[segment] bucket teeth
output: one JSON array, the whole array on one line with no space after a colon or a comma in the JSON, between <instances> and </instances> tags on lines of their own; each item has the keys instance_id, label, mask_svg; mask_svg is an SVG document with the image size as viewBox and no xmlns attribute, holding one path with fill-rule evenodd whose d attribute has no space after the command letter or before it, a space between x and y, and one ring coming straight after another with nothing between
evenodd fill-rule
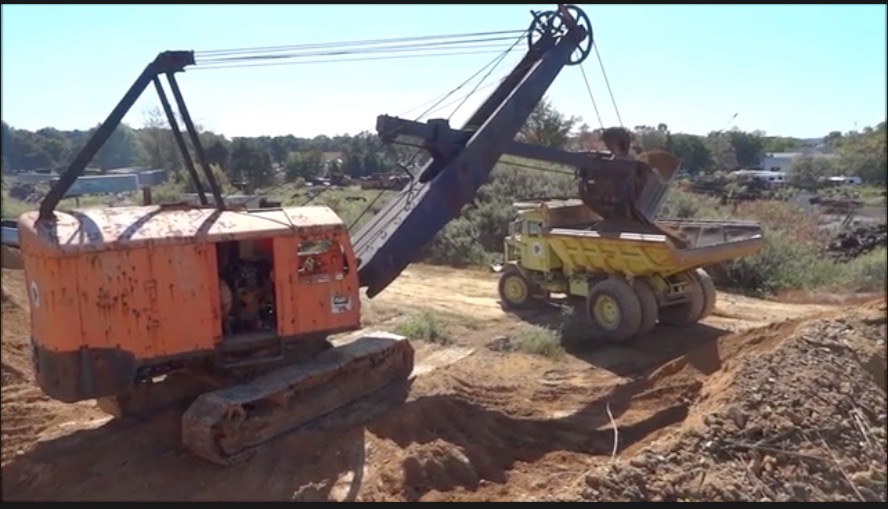
<instances>
[{"instance_id":1,"label":"bucket teeth","mask_svg":"<svg viewBox=\"0 0 888 509\"><path fill-rule=\"evenodd\" d=\"M353 342L325 351L310 361L302 364L285 367L262 375L247 383L203 394L188 408L182 419L182 441L184 446L198 456L221 465L230 465L244 460L257 448L279 436L338 410L346 410L354 405L360 414L355 419L366 421L385 409L383 405L359 406L361 400L405 383L413 370L414 352L406 338L389 333L377 333L359 338Z\"/></svg>"}]
</instances>

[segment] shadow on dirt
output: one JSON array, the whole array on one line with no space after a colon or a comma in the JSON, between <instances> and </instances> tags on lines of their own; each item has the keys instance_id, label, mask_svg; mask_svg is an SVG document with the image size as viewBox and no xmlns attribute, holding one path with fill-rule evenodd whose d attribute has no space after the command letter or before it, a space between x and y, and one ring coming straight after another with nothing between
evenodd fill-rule
<instances>
[{"instance_id":1,"label":"shadow on dirt","mask_svg":"<svg viewBox=\"0 0 888 509\"><path fill-rule=\"evenodd\" d=\"M395 414L391 414L368 427L375 436L393 440L401 449L423 444L422 451L405 458L402 463L404 479L402 496L408 501L416 501L430 491L447 492L459 488L476 491L484 481L500 484L507 483L509 472L518 463L536 463L549 454L559 452L578 453L609 458L616 448L617 453L668 426L682 422L688 416L688 405L680 398L665 399L654 406L659 408L641 418L627 419L619 425L616 443L610 413L616 419L627 413L634 398L645 391L644 382L620 387L611 394L567 417L556 419L537 419L519 418L488 409L455 395L439 395L420 398L407 404ZM447 443L450 447L440 447L441 442Z\"/></svg>"},{"instance_id":2,"label":"shadow on dirt","mask_svg":"<svg viewBox=\"0 0 888 509\"><path fill-rule=\"evenodd\" d=\"M589 334L589 328L585 318L574 302L564 299L529 310L514 311L510 313L525 322L557 331L561 337L564 348L571 355L601 369L605 369L621 377L634 377L645 375L647 371L691 351L696 352L691 361L696 369L705 374L710 374L721 368L721 361L715 340L732 332L700 323L684 327L674 327L659 325L649 333L622 344L597 343Z\"/></svg>"},{"instance_id":3,"label":"shadow on dirt","mask_svg":"<svg viewBox=\"0 0 888 509\"><path fill-rule=\"evenodd\" d=\"M614 388L604 397L569 417L558 419L531 419L514 417L457 394L434 395L403 402L409 386L398 387L333 414L263 447L245 462L225 469L192 456L179 444L179 411L169 411L141 424L113 420L100 427L41 442L2 468L3 500L81 500L294 501L355 500L362 485L368 458L377 468L386 458L366 457L365 430L407 449L412 444L450 443L450 447L431 447L432 451L409 455L394 476L404 478L393 486L395 497L414 501L431 490L446 491L458 486L475 490L483 479L501 484L515 462L532 462L551 452L562 450L609 457L615 445L608 408L615 419L639 402L653 404L643 418L623 420L619 426L618 451L664 427L681 421L687 416L687 399L651 392L645 380ZM360 426L369 414L378 415L365 427Z\"/></svg>"},{"instance_id":4,"label":"shadow on dirt","mask_svg":"<svg viewBox=\"0 0 888 509\"><path fill-rule=\"evenodd\" d=\"M2 468L3 500L174 501L289 501L354 500L361 485L365 461L364 429L359 425L403 405L410 389L409 383L395 386L317 420L260 448L246 461L226 468L209 463L190 454L180 443L180 418L183 409L169 410L141 423L113 420L96 429L84 430L42 442Z\"/></svg>"}]
</instances>

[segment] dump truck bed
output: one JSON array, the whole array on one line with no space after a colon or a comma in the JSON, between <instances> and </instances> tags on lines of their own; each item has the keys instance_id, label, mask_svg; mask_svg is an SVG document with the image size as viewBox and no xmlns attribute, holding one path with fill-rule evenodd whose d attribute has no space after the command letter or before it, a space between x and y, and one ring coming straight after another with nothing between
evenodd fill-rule
<instances>
[{"instance_id":1,"label":"dump truck bed","mask_svg":"<svg viewBox=\"0 0 888 509\"><path fill-rule=\"evenodd\" d=\"M761 226L754 222L734 221L664 220L656 224L662 231L599 231L593 226L586 228L552 228L545 234L550 246L564 263L566 269L573 273L585 271L620 272L634 276L648 276L656 274L666 276L753 254L759 251L763 245Z\"/></svg>"}]
</instances>

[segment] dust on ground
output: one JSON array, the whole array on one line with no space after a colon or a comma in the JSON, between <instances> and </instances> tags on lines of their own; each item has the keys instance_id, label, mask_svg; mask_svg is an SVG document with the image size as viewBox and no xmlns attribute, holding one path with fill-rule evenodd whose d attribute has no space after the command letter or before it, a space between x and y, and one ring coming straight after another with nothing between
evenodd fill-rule
<instances>
[{"instance_id":1,"label":"dust on ground","mask_svg":"<svg viewBox=\"0 0 888 509\"><path fill-rule=\"evenodd\" d=\"M885 302L849 308L832 305L775 303L722 294L715 315L701 324L681 329L659 328L632 345L574 349L562 360L495 351L490 342L519 335L529 325L499 310L493 274L412 265L392 287L364 307L369 327L385 328L417 310L429 308L452 316L470 316L475 325L458 328L459 336L448 346L417 343L417 374L407 403L361 428L296 432L261 450L247 462L225 469L192 457L179 446L179 417L170 411L140 425L109 420L90 402L67 405L46 399L32 384L28 347L27 302L21 271L3 269L2 483L4 500L363 500L367 501L502 500L885 500Z\"/></svg>"}]
</instances>

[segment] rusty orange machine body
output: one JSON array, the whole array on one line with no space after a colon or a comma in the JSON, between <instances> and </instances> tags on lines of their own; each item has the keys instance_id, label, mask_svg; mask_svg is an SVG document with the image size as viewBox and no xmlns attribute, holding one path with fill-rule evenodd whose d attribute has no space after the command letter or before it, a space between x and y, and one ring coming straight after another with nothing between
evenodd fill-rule
<instances>
[{"instance_id":1,"label":"rusty orange machine body","mask_svg":"<svg viewBox=\"0 0 888 509\"><path fill-rule=\"evenodd\" d=\"M48 395L66 402L123 394L139 381L186 366L210 362L225 367L256 361L255 350L265 349L259 360L280 354L288 345L360 327L360 302L354 255L343 221L327 206L241 211L159 206L96 209L57 214L57 221L48 228L36 221L37 212L24 214L18 223L31 304L33 351L38 384Z\"/></svg>"}]
</instances>

